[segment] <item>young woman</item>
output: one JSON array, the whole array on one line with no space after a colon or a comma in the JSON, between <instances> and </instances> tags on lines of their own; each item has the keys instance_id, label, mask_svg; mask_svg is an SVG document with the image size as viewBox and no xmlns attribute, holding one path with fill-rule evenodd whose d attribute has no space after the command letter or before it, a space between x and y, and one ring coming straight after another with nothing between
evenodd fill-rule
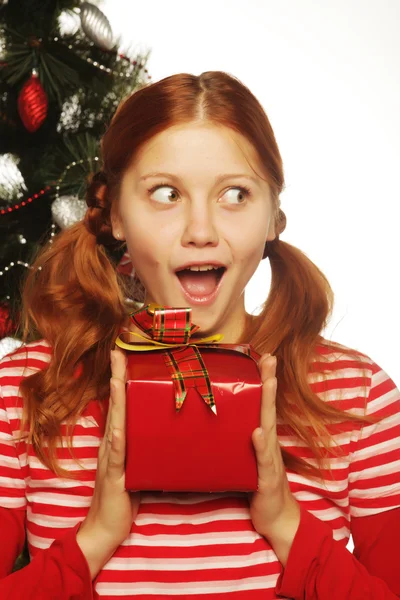
<instances>
[{"instance_id":1,"label":"young woman","mask_svg":"<svg viewBox=\"0 0 400 600\"><path fill-rule=\"evenodd\" d=\"M298 249L278 238L287 223L278 198L284 187L282 161L271 125L259 102L241 82L224 72L206 72L199 76L180 73L139 89L121 105L102 141L102 167L87 188L88 209L84 220L59 234L36 259L24 285L24 346L0 360L0 598L5 599L167 598L298 599L394 599L400 596L396 532L400 534L400 393L387 373L368 356L320 336L333 306L333 292L321 271ZM124 490L126 355L119 348L109 357L119 333L132 327L127 291L108 250L125 243L138 279L145 290L144 302L192 309L192 318L203 336L222 332L225 343L250 342L261 357L259 364L263 385L260 425L252 434L260 482L256 493L130 493ZM273 283L259 316L246 314L243 292L261 260L269 257ZM23 569L11 572L26 538L31 560ZM355 547L354 555L346 547L351 532Z\"/></svg>"}]
</instances>

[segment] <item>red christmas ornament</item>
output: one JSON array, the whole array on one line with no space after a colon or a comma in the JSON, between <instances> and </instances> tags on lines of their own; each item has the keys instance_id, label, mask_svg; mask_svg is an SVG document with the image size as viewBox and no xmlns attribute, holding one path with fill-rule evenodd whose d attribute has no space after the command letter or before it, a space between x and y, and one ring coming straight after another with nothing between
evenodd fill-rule
<instances>
[{"instance_id":1,"label":"red christmas ornament","mask_svg":"<svg viewBox=\"0 0 400 600\"><path fill-rule=\"evenodd\" d=\"M29 132L33 132L40 128L45 119L47 114L48 102L46 94L41 84L37 74L34 71L31 78L25 83L20 92L18 99L18 110L22 121L25 127Z\"/></svg>"},{"instance_id":2,"label":"red christmas ornament","mask_svg":"<svg viewBox=\"0 0 400 600\"><path fill-rule=\"evenodd\" d=\"M8 336L12 336L16 332L17 328L17 324L11 319L10 315L9 306L6 304L0 304L0 339ZM17 317L19 320L19 313Z\"/></svg>"}]
</instances>

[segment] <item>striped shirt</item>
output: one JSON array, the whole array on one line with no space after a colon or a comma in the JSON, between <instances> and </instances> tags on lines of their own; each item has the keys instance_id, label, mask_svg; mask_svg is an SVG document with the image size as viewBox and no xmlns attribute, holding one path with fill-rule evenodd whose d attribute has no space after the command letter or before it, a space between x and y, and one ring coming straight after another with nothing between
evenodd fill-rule
<instances>
[{"instance_id":1,"label":"striped shirt","mask_svg":"<svg viewBox=\"0 0 400 600\"><path fill-rule=\"evenodd\" d=\"M155 492L142 494L139 512L128 536L98 574L93 583L94 589L100 598L185 596L194 600L203 596L227 598L276 599L275 587L282 567L268 541L254 530L249 513L247 493L214 493L208 494ZM349 539L351 518L370 515L400 507L400 392L388 374L366 355L356 351L356 360L341 353L344 346L331 342L332 348L321 345L317 351L331 362L315 361L308 375L311 388L320 398L344 410L359 414L378 415L382 418L378 424L361 426L347 421L340 426L331 426L334 438L343 451L341 457L330 457L331 474L327 470L324 484L287 470L291 490L298 502L313 515L331 526L334 539L346 546ZM79 480L72 481L58 477L40 462L30 446L14 443L13 435L18 433L23 406L18 384L22 378L46 367L51 358L51 347L44 339L26 345L0 360L0 506L26 511L27 540L31 558L50 546L55 539L84 519L90 506L94 487L98 450L101 440L101 414L98 401L90 401L73 430L73 444L76 455L86 469L80 469L70 456L67 448L58 448L61 467L80 472ZM288 428L278 422L278 434L281 445L294 454L316 464L310 451L303 442L288 433ZM327 382L323 382L318 372L319 367L325 371ZM366 369L364 378L361 368Z\"/></svg>"}]
</instances>

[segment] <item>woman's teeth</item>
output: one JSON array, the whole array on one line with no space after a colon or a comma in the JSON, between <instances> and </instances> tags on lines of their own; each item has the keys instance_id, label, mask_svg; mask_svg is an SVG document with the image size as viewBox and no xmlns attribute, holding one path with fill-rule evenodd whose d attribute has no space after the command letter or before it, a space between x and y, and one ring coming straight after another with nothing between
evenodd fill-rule
<instances>
[{"instance_id":1,"label":"woman's teeth","mask_svg":"<svg viewBox=\"0 0 400 600\"><path fill-rule=\"evenodd\" d=\"M196 265L194 266L189 267L186 269L193 271L200 271L217 270L222 268L214 265Z\"/></svg>"}]
</instances>

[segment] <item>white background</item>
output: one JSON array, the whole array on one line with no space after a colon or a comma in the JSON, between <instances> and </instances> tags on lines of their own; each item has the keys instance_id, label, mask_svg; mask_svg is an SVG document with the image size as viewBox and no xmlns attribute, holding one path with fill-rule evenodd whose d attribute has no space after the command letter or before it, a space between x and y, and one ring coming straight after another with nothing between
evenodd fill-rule
<instances>
[{"instance_id":1,"label":"white background","mask_svg":"<svg viewBox=\"0 0 400 600\"><path fill-rule=\"evenodd\" d=\"M325 273L335 293L335 309L329 325L322 335L366 353L391 375L398 388L400 384L399 252L400 94L400 0L269 0L223 1L153 0L149 3L124 0L105 0L97 4L109 19L115 36L121 36L121 49L151 50L148 68L152 82L181 71L196 74L209 70L222 70L237 76L259 99L271 122L284 162L286 189L281 195L282 207L287 216L287 228L280 238L297 246ZM263 262L247 287L246 308L254 313L267 296L270 283L269 260Z\"/></svg>"}]
</instances>

